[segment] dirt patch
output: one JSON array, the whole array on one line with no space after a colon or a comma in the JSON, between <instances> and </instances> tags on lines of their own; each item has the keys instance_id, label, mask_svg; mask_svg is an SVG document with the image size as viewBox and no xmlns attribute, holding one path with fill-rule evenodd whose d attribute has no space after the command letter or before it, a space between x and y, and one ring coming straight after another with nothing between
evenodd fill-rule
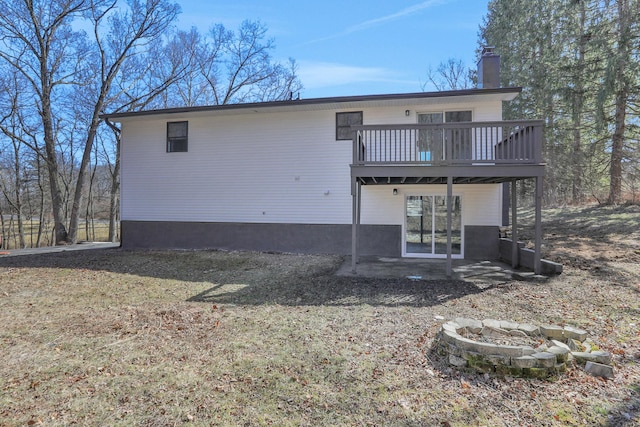
<instances>
[{"instance_id":1,"label":"dirt patch","mask_svg":"<svg viewBox=\"0 0 640 427\"><path fill-rule=\"evenodd\" d=\"M465 281L422 281L337 277L334 273L342 261L340 257L197 251L130 252L121 250L76 252L0 259L0 425L212 425L384 425L497 426L526 425L547 426L586 425L631 426L640 423L640 272L635 252L638 239L638 215L629 208L592 208L545 212L545 257L566 263L564 273L544 283L512 282L481 288ZM515 322L569 324L585 329L599 349L612 353L615 377L606 381L574 368L551 382L459 373L429 351L443 322L457 317L507 319ZM579 240L592 249L583 252L572 244ZM597 252L602 242L610 242L606 253ZM614 214L623 216L609 223L602 222ZM559 219L567 217L566 227Z\"/></svg>"}]
</instances>

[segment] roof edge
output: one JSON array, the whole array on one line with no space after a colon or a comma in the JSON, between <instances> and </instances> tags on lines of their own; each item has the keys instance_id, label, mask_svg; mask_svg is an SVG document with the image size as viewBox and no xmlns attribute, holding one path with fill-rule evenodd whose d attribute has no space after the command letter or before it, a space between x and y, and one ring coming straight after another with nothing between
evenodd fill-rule
<instances>
[{"instance_id":1,"label":"roof edge","mask_svg":"<svg viewBox=\"0 0 640 427\"><path fill-rule=\"evenodd\" d=\"M172 114L213 111L238 110L256 108L263 108L302 105L357 102L370 101L411 99L451 97L485 94L518 93L522 92L522 87L508 87L506 88L482 89L469 89L429 92L422 92L408 93L329 97L290 100L247 103L182 107L126 112L105 113L98 115L102 119L114 119L143 116L165 114Z\"/></svg>"}]
</instances>

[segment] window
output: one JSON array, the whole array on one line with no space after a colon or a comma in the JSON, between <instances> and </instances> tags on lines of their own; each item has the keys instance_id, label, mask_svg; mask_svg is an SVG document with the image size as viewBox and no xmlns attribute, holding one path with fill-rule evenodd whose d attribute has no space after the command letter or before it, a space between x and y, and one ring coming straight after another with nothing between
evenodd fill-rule
<instances>
[{"instance_id":1,"label":"window","mask_svg":"<svg viewBox=\"0 0 640 427\"><path fill-rule=\"evenodd\" d=\"M363 125L363 114L362 110L357 112L352 112L336 113L336 140L352 140L352 131L350 126L355 125Z\"/></svg>"},{"instance_id":2,"label":"window","mask_svg":"<svg viewBox=\"0 0 640 427\"><path fill-rule=\"evenodd\" d=\"M188 152L188 121L182 121L180 122L167 122L167 152Z\"/></svg>"}]
</instances>

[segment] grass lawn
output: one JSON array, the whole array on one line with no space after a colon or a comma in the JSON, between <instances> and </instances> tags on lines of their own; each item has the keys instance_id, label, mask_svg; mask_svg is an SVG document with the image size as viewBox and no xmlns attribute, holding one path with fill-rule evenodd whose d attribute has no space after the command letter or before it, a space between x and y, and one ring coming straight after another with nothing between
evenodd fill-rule
<instances>
[{"instance_id":1,"label":"grass lawn","mask_svg":"<svg viewBox=\"0 0 640 427\"><path fill-rule=\"evenodd\" d=\"M78 229L78 241L88 241L105 242L109 241L109 222L106 220L97 220L92 223L87 223L81 220ZM13 220L5 219L4 226L4 230L0 230L2 244L1 248L10 250L20 248L20 243L17 220ZM39 225L39 221L35 220L25 220L23 224L24 241L27 248L36 247ZM40 246L48 246L53 244L53 225L48 222L44 226L43 234L41 240Z\"/></svg>"},{"instance_id":2,"label":"grass lawn","mask_svg":"<svg viewBox=\"0 0 640 427\"><path fill-rule=\"evenodd\" d=\"M514 281L486 287L458 281L409 281L336 277L334 273L342 261L341 257L206 251L82 251L0 259L0 426L28 425L157 426L259 425L538 426L640 426L640 211L638 206L616 208L588 208L545 211L545 257L565 263L564 273L543 283ZM542 323L570 324L587 330L597 346L613 355L615 378L608 380L590 376L579 366L552 380L502 378L456 371L429 350L442 322L458 316Z\"/></svg>"}]
</instances>

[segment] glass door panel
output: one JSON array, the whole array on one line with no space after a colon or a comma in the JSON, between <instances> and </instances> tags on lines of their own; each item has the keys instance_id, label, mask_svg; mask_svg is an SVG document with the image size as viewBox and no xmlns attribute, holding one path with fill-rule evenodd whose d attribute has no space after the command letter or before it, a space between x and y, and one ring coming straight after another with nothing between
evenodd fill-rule
<instances>
[{"instance_id":1,"label":"glass door panel","mask_svg":"<svg viewBox=\"0 0 640 427\"><path fill-rule=\"evenodd\" d=\"M447 254L447 211L446 196L408 196L406 200L406 215L405 222L404 251L405 255L426 256L441 256ZM462 213L460 196L453 196L452 201L452 255L462 255Z\"/></svg>"},{"instance_id":2,"label":"glass door panel","mask_svg":"<svg viewBox=\"0 0 640 427\"><path fill-rule=\"evenodd\" d=\"M409 253L426 254L432 253L432 239L431 226L432 220L431 197L415 196L408 196L406 203L405 252Z\"/></svg>"},{"instance_id":3,"label":"glass door panel","mask_svg":"<svg viewBox=\"0 0 640 427\"><path fill-rule=\"evenodd\" d=\"M435 249L434 254L447 255L447 205L445 196L434 196L434 202L435 206L434 213L434 231ZM457 255L461 254L461 205L459 196L452 196L452 254Z\"/></svg>"}]
</instances>

